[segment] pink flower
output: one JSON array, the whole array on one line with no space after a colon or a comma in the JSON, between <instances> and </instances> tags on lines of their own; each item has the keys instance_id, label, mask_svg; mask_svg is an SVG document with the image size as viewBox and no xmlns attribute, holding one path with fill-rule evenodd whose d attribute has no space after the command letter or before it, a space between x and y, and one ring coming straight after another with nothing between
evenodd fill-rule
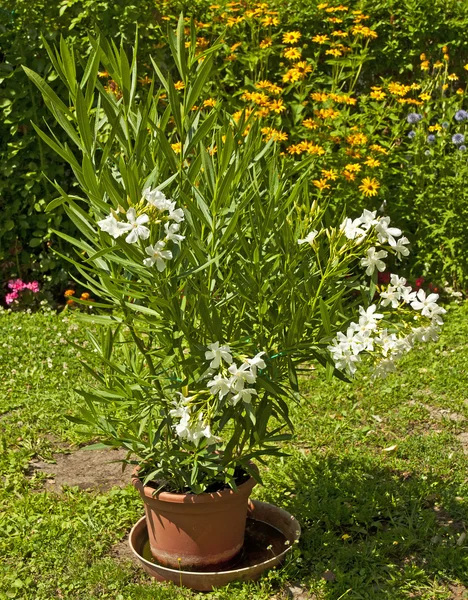
<instances>
[{"instance_id":1,"label":"pink flower","mask_svg":"<svg viewBox=\"0 0 468 600\"><path fill-rule=\"evenodd\" d=\"M5 300L6 304L10 305L11 304L18 298L18 293L16 290L10 293L5 296Z\"/></svg>"},{"instance_id":2,"label":"pink flower","mask_svg":"<svg viewBox=\"0 0 468 600\"><path fill-rule=\"evenodd\" d=\"M39 283L36 281L31 282L26 284L24 284L24 288L26 288L33 292L34 293L38 293L40 290Z\"/></svg>"},{"instance_id":3,"label":"pink flower","mask_svg":"<svg viewBox=\"0 0 468 600\"><path fill-rule=\"evenodd\" d=\"M13 279L15 280L10 280L8 283L8 287L15 292L22 291L26 286L26 284L20 279Z\"/></svg>"}]
</instances>

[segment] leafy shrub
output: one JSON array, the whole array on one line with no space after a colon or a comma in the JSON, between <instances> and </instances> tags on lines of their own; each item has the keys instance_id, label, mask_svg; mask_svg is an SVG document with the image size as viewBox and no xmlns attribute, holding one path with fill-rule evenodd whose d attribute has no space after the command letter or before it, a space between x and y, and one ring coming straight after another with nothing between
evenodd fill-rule
<instances>
[{"instance_id":1,"label":"leafy shrub","mask_svg":"<svg viewBox=\"0 0 468 600\"><path fill-rule=\"evenodd\" d=\"M211 88L212 94L232 106L233 113L246 105L239 97L244 89L252 93L259 81L269 80L283 86L282 78L292 61L284 56L284 47L298 47L302 58L313 70L305 79L287 86L281 96L288 111L275 113L263 126L284 131L292 145L316 138L313 130L307 139L301 126L309 110L324 108L310 103L310 91L352 92L360 101L355 113L346 109L339 120L324 120L324 128L336 137L344 131L341 125L361 127L369 139L384 136L382 147L392 149L391 158L381 161L380 171L366 173L372 179L378 172L380 187L374 205L387 201L391 213L405 218L411 231L416 232L426 222L424 232L436 235L434 247L418 242L414 273L435 273L461 286L466 286L466 268L463 261L466 240L457 220L449 215L457 212L465 197L462 183L461 158L455 165L448 154L436 179L450 205L433 199L436 187L424 165L420 165L418 190L414 186L414 178L407 173L402 187L400 166L409 164L400 150L407 147L403 126L407 113L404 105L391 107L370 100L371 86L384 84L387 91L391 76L404 85L419 83L421 74L419 56L424 51L431 67L440 59L443 63L443 74L457 73L460 78L468 42L464 33L468 19L462 3L455 1L399 0L359 3L351 2L348 10L334 10L342 5L307 0L237 4L220 1L218 6L207 0L170 0L157 6L146 0L136 3L83 0L66 0L57 4L41 0L6 0L0 11L0 262L3 282L10 277L37 278L62 292L67 278L60 255L50 253L51 248L67 255L69 247L54 235L53 230L64 228L64 215L60 205L50 212L45 209L56 196L51 181L57 181L66 192L73 193L76 184L72 172L36 135L31 124L45 121L61 141L64 135L47 113L46 108L19 67L24 65L43 75L51 87L60 93L62 84L48 62L41 33L50 44L63 36L74 42L78 56L87 54L89 32L112 38L121 37L131 45L137 23L139 28L139 55L142 68L141 86L149 85L150 55L162 66L167 63L167 50L162 39L168 23L175 21L182 9L196 18L198 44L210 44L221 35L226 55L218 61ZM377 38L363 38L352 43L353 53L341 56L325 55L332 47L311 42L315 36L351 28L358 19L354 10L366 11L360 23L377 32ZM365 204L365 198L344 186L341 194L332 193L339 208L344 202L358 208ZM330 140L325 145L328 162L346 165ZM283 33L296 30L301 34L297 45L283 43ZM423 105L425 114L433 112L432 100ZM444 61L443 45L449 46L450 59ZM315 178L322 172L318 161ZM335 38L343 44L349 37ZM67 220L69 232L75 227ZM465 96L459 95L459 108ZM445 100L441 97L439 106L443 108Z\"/></svg>"}]
</instances>

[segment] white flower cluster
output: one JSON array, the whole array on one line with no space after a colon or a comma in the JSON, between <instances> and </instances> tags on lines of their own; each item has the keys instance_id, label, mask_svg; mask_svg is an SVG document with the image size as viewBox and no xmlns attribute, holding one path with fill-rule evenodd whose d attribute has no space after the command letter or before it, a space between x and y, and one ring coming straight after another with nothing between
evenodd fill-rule
<instances>
[{"instance_id":1,"label":"white flower cluster","mask_svg":"<svg viewBox=\"0 0 468 600\"><path fill-rule=\"evenodd\" d=\"M181 419L174 427L177 435L181 438L197 445L202 438L206 438L207 445L211 445L217 443L220 439L212 434L210 425L204 420L204 416L202 412L193 418L191 404L190 406L191 397L186 398L179 393L180 399L179 403L175 402L176 408L170 410L169 414L173 417Z\"/></svg>"},{"instance_id":2,"label":"white flower cluster","mask_svg":"<svg viewBox=\"0 0 468 600\"><path fill-rule=\"evenodd\" d=\"M208 383L209 390L212 395L219 395L220 400L226 397L229 403L235 406L240 401L250 403L253 395L257 395L257 390L253 387L247 387L255 383L257 378L257 368L264 369L266 365L262 357L265 353L261 352L254 357L247 360L238 366L233 360L229 346L220 346L218 341L208 345L209 350L205 354L206 360L210 360L210 375L213 376L215 370L220 369L223 361L230 366L226 369L228 374L217 373Z\"/></svg>"},{"instance_id":3,"label":"white flower cluster","mask_svg":"<svg viewBox=\"0 0 468 600\"><path fill-rule=\"evenodd\" d=\"M165 249L166 243L170 241L178 245L186 237L179 234L180 223L184 221L184 211L180 208L176 208L176 203L167 198L161 191L147 188L143 191L143 198L152 206L162 212L168 212L168 220L164 225L165 237L154 244L146 246L145 251L149 258L143 260L144 265L148 267L156 266L161 273L166 267L166 261L173 258L172 252ZM128 209L126 214L127 222L119 221L113 212L104 219L97 222L100 228L116 239L127 233L125 241L130 244L136 243L139 239L146 240L150 237L150 229L144 225L149 222L149 216L145 213L138 216L134 207Z\"/></svg>"},{"instance_id":4,"label":"white flower cluster","mask_svg":"<svg viewBox=\"0 0 468 600\"><path fill-rule=\"evenodd\" d=\"M348 218L341 224L340 228L347 239L355 240L359 243L365 238L372 229L376 232L379 244L388 244L393 250L399 259L409 255L409 250L406 246L410 243L406 236L402 236L402 231L395 227L390 227L390 217L376 217L377 211L370 211L365 209L360 217L353 220ZM361 265L366 267L366 275L372 275L376 269L381 272L385 270L386 266L382 259L387 257L388 253L384 250L377 251L375 247L368 248L366 257L361 259Z\"/></svg>"},{"instance_id":5,"label":"white flower cluster","mask_svg":"<svg viewBox=\"0 0 468 600\"><path fill-rule=\"evenodd\" d=\"M255 387L249 387L256 383L257 375L257 369L265 369L266 365L262 357L265 353L260 353L237 366L233 359L229 346L225 345L220 346L219 342L214 342L208 346L205 356L210 363L206 376L211 379L207 384L209 393L214 396L218 395L220 400L225 399L230 404L235 406L239 401L250 403L253 395L258 395ZM206 422L203 412L193 414L191 402L194 397L186 398L180 394L181 402L176 403L176 407L168 413L172 416L181 420L173 427L180 438L198 444L201 438L206 438L208 446L221 440L212 435L210 425Z\"/></svg>"},{"instance_id":6,"label":"white flower cluster","mask_svg":"<svg viewBox=\"0 0 468 600\"><path fill-rule=\"evenodd\" d=\"M345 334L339 332L333 342L328 348L337 368L352 375L356 372L357 363L361 362L361 353L378 351L383 358L378 364L375 371L375 375L384 375L395 369L395 362L406 352L410 351L416 342L436 341L443 321L442 316L446 311L437 304L438 294L430 294L426 296L425 290L412 291L411 287L406 285L407 280L392 273L389 286L386 291L381 293L381 305L396 308L406 304L430 320L430 324L426 327L413 328L409 334L403 337L399 337L394 333L389 333L387 329L379 326L384 315L376 312L378 307L374 304L366 310L361 306L359 310L360 317L358 323L351 323Z\"/></svg>"}]
</instances>

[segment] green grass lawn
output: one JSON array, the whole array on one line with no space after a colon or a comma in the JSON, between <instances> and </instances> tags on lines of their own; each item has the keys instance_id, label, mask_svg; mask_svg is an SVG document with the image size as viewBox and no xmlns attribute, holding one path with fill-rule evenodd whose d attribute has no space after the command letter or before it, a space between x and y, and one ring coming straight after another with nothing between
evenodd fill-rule
<instances>
[{"instance_id":1,"label":"green grass lawn","mask_svg":"<svg viewBox=\"0 0 468 600\"><path fill-rule=\"evenodd\" d=\"M465 537L468 509L468 435L464 436L468 420L468 304L450 308L441 341L415 351L401 363L399 372L379 382L364 378L348 385L338 381L326 382L319 370L306 371L303 381L304 400L292 410L298 430L288 458L273 461L263 472L265 488L256 488L256 497L286 507L300 520L303 530L300 546L284 567L265 576L260 582L231 586L210 594L199 594L152 582L132 561L113 558L112 547L121 540L143 512L141 501L130 486L105 493L69 487L61 495L43 490L44 475L28 476L30 459L52 460L53 452L66 443L72 447L87 442L78 429L63 417L75 411L78 400L73 388L88 384L76 349L66 344L65 338L83 340L83 335L72 317L0 313L0 597L29 600L74 599L153 600L208 599L287 599L287 586L300 586L313 599L461 599L468 582L468 541Z\"/></svg>"}]
</instances>

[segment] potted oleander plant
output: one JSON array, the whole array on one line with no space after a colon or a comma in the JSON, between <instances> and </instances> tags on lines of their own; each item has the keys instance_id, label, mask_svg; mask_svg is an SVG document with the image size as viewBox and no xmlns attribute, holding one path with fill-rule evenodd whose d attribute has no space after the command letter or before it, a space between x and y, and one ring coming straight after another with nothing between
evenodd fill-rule
<instances>
[{"instance_id":1,"label":"potted oleander plant","mask_svg":"<svg viewBox=\"0 0 468 600\"><path fill-rule=\"evenodd\" d=\"M242 546L249 493L262 476L258 467L270 457L281 455L293 431L289 408L299 395L298 370L312 361L323 366L330 376L352 377L361 362L374 362L378 373L394 369L395 360L417 342L437 338L443 312L433 296L413 292L404 279L394 275L385 290L377 286L377 273L385 269L387 259L398 260L408 254L408 241L387 217L366 210L360 217L333 220L309 176L313 155L298 164L281 155L273 141L263 142L256 114L232 117L219 106L203 108L217 45L200 51L185 37L183 19L176 32L169 32L168 42L178 82L154 63L154 79L146 92L138 83L137 58L105 40L94 41L85 66L77 65L72 46L62 41L58 50L48 48L51 64L68 91L68 100L59 98L40 75L25 69L68 138L67 143L36 123L37 134L70 164L82 193L69 196L57 182L58 196L47 209L62 205L79 233L74 237L55 232L77 249L70 260L92 297L93 312L78 315L90 324L89 339L93 360L85 366L94 378L94 386L81 392L84 401L80 415L70 418L89 427L106 444L128 450L127 462L134 465L133 482L145 503L152 554L160 563L178 568L219 565L233 557Z\"/></svg>"}]
</instances>

